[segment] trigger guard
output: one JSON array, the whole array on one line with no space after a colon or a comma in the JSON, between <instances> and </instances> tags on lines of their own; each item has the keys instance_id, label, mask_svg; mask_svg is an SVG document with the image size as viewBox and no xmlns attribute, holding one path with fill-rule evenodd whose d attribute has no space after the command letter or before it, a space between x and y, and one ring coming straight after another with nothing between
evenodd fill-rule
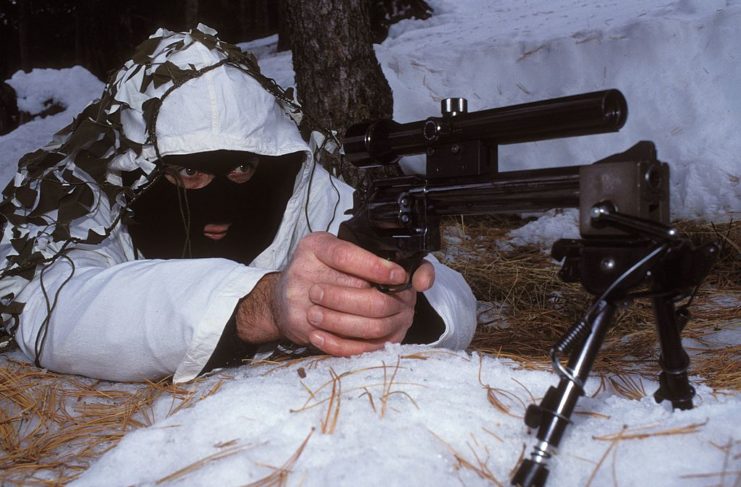
<instances>
[{"instance_id":1,"label":"trigger guard","mask_svg":"<svg viewBox=\"0 0 741 487\"><path fill-rule=\"evenodd\" d=\"M404 284L389 286L380 284L376 284L373 286L380 291L386 294L394 294L402 292L412 288L412 284L411 281Z\"/></svg>"}]
</instances>

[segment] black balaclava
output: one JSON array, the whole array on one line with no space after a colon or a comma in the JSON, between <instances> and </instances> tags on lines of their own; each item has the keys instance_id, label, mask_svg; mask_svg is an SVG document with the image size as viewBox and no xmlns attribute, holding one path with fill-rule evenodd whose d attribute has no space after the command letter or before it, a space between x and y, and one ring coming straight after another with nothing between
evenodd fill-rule
<instances>
[{"instance_id":1,"label":"black balaclava","mask_svg":"<svg viewBox=\"0 0 741 487\"><path fill-rule=\"evenodd\" d=\"M133 218L128 227L135 245L145 258L199 258L220 257L248 264L270 245L279 227L288 200L292 194L296 176L305 155L298 153L277 157L260 156L256 171L250 180L240 185L226 178L230 171L244 163L250 154L230 151L216 151L182 156L170 156L163 158L163 163L216 175L209 184L199 189L187 189L180 187L161 177L132 203ZM204 225L231 223L226 236L219 240L212 240L203 234Z\"/></svg>"}]
</instances>

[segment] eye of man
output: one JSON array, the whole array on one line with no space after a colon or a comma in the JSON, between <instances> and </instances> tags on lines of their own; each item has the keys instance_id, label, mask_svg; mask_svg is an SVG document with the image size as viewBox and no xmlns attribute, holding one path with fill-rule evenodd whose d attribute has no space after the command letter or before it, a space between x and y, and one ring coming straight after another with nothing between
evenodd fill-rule
<instances>
[{"instance_id":1,"label":"eye of man","mask_svg":"<svg viewBox=\"0 0 741 487\"><path fill-rule=\"evenodd\" d=\"M165 173L165 178L171 183L182 187L186 189L199 189L204 187L210 183L214 178L214 175L198 171L192 168L185 168L177 166L168 166Z\"/></svg>"},{"instance_id":2,"label":"eye of man","mask_svg":"<svg viewBox=\"0 0 741 487\"><path fill-rule=\"evenodd\" d=\"M172 165L168 165L166 170L165 177L170 183L189 189L199 189L205 187L214 179L215 175L205 172L199 171L195 169ZM226 176L231 181L237 184L243 184L250 180L254 174L258 165L258 160L243 163L231 170Z\"/></svg>"},{"instance_id":3,"label":"eye of man","mask_svg":"<svg viewBox=\"0 0 741 487\"><path fill-rule=\"evenodd\" d=\"M258 163L257 161L250 161L239 165L231 171L229 173L227 176L228 179L235 183L240 184L244 183L250 180L254 174L256 170Z\"/></svg>"}]
</instances>

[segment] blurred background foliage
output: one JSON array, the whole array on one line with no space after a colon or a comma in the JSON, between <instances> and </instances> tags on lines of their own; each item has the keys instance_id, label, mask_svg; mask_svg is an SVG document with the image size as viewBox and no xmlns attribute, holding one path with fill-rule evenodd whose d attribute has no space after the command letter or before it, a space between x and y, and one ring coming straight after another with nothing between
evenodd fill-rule
<instances>
[{"instance_id":1,"label":"blurred background foliage","mask_svg":"<svg viewBox=\"0 0 741 487\"><path fill-rule=\"evenodd\" d=\"M19 0L0 0L0 79L7 79L19 69L27 71L33 68L62 68L80 64L103 80L127 59L135 46L160 27L178 31L185 30L202 22L216 29L223 40L236 43L281 33L281 48L290 45L285 27L281 21L280 12L285 0ZM345 0L349 4L368 1L374 43L385 39L390 24L402 19L411 17L426 18L432 11L423 0Z\"/></svg>"}]
</instances>

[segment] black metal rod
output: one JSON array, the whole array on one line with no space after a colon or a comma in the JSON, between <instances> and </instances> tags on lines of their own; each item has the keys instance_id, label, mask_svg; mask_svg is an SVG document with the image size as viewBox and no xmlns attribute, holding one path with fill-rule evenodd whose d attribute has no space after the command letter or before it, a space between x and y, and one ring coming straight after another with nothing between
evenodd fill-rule
<instances>
[{"instance_id":1,"label":"black metal rod","mask_svg":"<svg viewBox=\"0 0 741 487\"><path fill-rule=\"evenodd\" d=\"M375 187L375 192L368 202L368 217L370 221L382 223L386 226L393 226L399 216L399 197L408 197L417 205L427 209L437 217L449 215L475 215L547 210L553 208L579 207L579 170L581 166L564 167L498 173L494 179L463 180L453 183L436 184L434 180L426 180L416 177L407 177L386 180Z\"/></svg>"},{"instance_id":2,"label":"black metal rod","mask_svg":"<svg viewBox=\"0 0 741 487\"><path fill-rule=\"evenodd\" d=\"M660 388L654 396L658 403L665 399L671 401L673 407L684 410L693 408L692 400L695 392L689 382L687 371L689 367L690 360L682 345L681 340L680 330L676 322L676 313L674 304L670 297L661 296L653 299L657 331L661 347L661 354L660 363L662 370L659 378Z\"/></svg>"},{"instance_id":3,"label":"black metal rod","mask_svg":"<svg viewBox=\"0 0 741 487\"><path fill-rule=\"evenodd\" d=\"M590 322L591 332L586 338L583 344L572 352L567 366L583 385L587 380L611 322L616 306L607 303L597 313ZM540 440L545 441L553 447L557 447L568 423L560 418L570 418L579 396L584 392L569 379L562 379L559 389L564 391L554 412L558 416L553 416L552 420L542 424L537 435Z\"/></svg>"},{"instance_id":4,"label":"black metal rod","mask_svg":"<svg viewBox=\"0 0 741 487\"><path fill-rule=\"evenodd\" d=\"M411 191L410 195L415 198L425 198L428 205L438 215L473 215L546 210L556 208L579 207L579 166L557 168L498 173L494 179L475 184L433 184Z\"/></svg>"},{"instance_id":5,"label":"black metal rod","mask_svg":"<svg viewBox=\"0 0 741 487\"><path fill-rule=\"evenodd\" d=\"M555 452L563 436L579 398L583 393L582 386L570 378L562 377L556 389L551 388L544 398L539 408L543 412L537 434L538 442L531 453L531 458L523 461L512 479L512 484L524 487L540 487L545 484L549 472L548 467L549 459ZM616 307L605 302L589 320L591 332L580 346L571 353L568 366L572 373L581 383L585 383L611 323Z\"/></svg>"}]
</instances>

